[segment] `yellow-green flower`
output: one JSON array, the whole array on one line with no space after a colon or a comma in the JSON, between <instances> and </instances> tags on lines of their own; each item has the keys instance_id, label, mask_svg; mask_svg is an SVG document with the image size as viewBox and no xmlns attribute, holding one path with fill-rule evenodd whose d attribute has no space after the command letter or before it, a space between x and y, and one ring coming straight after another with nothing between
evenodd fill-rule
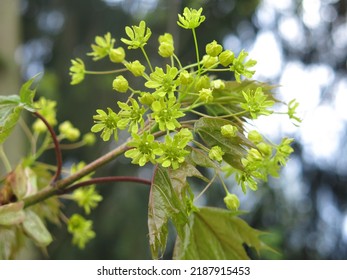
<instances>
[{"instance_id":1,"label":"yellow-green flower","mask_svg":"<svg viewBox=\"0 0 347 280\"><path fill-rule=\"evenodd\" d=\"M228 124L221 127L221 133L224 137L231 138L235 137L237 135L238 129L237 127L230 124Z\"/></svg>"},{"instance_id":2,"label":"yellow-green flower","mask_svg":"<svg viewBox=\"0 0 347 280\"><path fill-rule=\"evenodd\" d=\"M185 148L192 139L193 137L191 133L188 129L183 129L172 137L169 135L165 135L165 142L160 146L163 152L161 157L156 161L164 167L173 167L171 168L176 169L185 161L185 157L190 153Z\"/></svg>"},{"instance_id":3,"label":"yellow-green flower","mask_svg":"<svg viewBox=\"0 0 347 280\"><path fill-rule=\"evenodd\" d=\"M202 62L203 66L206 68L213 68L217 67L218 63L219 62L218 57L216 57L208 55L204 55L201 62Z\"/></svg>"},{"instance_id":4,"label":"yellow-green flower","mask_svg":"<svg viewBox=\"0 0 347 280\"><path fill-rule=\"evenodd\" d=\"M227 193L227 194L224 198L224 202L227 208L232 211L237 211L239 209L240 203L239 199L235 194Z\"/></svg>"},{"instance_id":5,"label":"yellow-green flower","mask_svg":"<svg viewBox=\"0 0 347 280\"><path fill-rule=\"evenodd\" d=\"M112 85L114 90L118 91L119 92L124 93L128 90L129 86L128 81L123 77L125 76L119 75L113 80L113 84Z\"/></svg>"},{"instance_id":6,"label":"yellow-green flower","mask_svg":"<svg viewBox=\"0 0 347 280\"><path fill-rule=\"evenodd\" d=\"M87 53L89 54L86 55L93 56L93 60L99 60L103 58L109 54L113 48L113 47L115 43L115 39L112 38L110 33L108 31L108 33L103 36L105 37L100 36L96 36L95 39L95 43L97 44L93 44L91 45L93 52Z\"/></svg>"},{"instance_id":7,"label":"yellow-green flower","mask_svg":"<svg viewBox=\"0 0 347 280\"><path fill-rule=\"evenodd\" d=\"M146 25L145 21L141 21L139 25L140 26L132 26L131 28L128 26L125 27L125 31L129 38L129 39L122 38L121 41L126 44L127 44L129 49L133 49L142 48L146 45L148 40L152 34L150 29L147 27L146 29Z\"/></svg>"},{"instance_id":8,"label":"yellow-green flower","mask_svg":"<svg viewBox=\"0 0 347 280\"><path fill-rule=\"evenodd\" d=\"M84 161L80 161L80 162L72 164L70 170L70 175L74 174L81 170L82 169L86 166L86 163ZM77 181L74 183L76 183L91 179L94 173L95 172L93 172L84 176Z\"/></svg>"},{"instance_id":9,"label":"yellow-green flower","mask_svg":"<svg viewBox=\"0 0 347 280\"><path fill-rule=\"evenodd\" d=\"M185 70L181 72L179 76L179 80L181 85L187 85L191 83L194 79L191 73L190 73L186 70Z\"/></svg>"},{"instance_id":10,"label":"yellow-green flower","mask_svg":"<svg viewBox=\"0 0 347 280\"><path fill-rule=\"evenodd\" d=\"M125 152L125 157L132 158L132 163L140 166L144 166L148 162L155 164L155 160L157 155L161 155L163 152L161 148L159 147L159 143L155 141L155 139L153 135L147 132L140 136L137 134L132 134L133 140L127 145L133 148Z\"/></svg>"},{"instance_id":11,"label":"yellow-green flower","mask_svg":"<svg viewBox=\"0 0 347 280\"><path fill-rule=\"evenodd\" d=\"M220 79L216 79L218 80L213 80L211 83L211 87L215 89L224 89L225 87L225 82Z\"/></svg>"},{"instance_id":12,"label":"yellow-green flower","mask_svg":"<svg viewBox=\"0 0 347 280\"><path fill-rule=\"evenodd\" d=\"M68 222L67 228L69 233L73 235L72 243L76 245L81 249L85 248L85 246L89 241L95 237L95 233L92 229L93 222L90 220L86 220L85 218L78 214L73 214L70 218Z\"/></svg>"},{"instance_id":13,"label":"yellow-green flower","mask_svg":"<svg viewBox=\"0 0 347 280\"><path fill-rule=\"evenodd\" d=\"M150 80L145 83L146 88L152 88L156 90L153 94L154 97L163 97L167 95L169 98L174 96L174 91L175 91L177 87L177 82L176 78L178 71L177 67L172 67L168 65L166 65L166 74L163 69L159 67L156 67L154 72L150 74Z\"/></svg>"},{"instance_id":14,"label":"yellow-green flower","mask_svg":"<svg viewBox=\"0 0 347 280\"><path fill-rule=\"evenodd\" d=\"M84 135L83 136L82 142L83 141L85 145L90 146L91 146L96 142L96 138L94 134L90 132L88 133L87 133Z\"/></svg>"},{"instance_id":15,"label":"yellow-green flower","mask_svg":"<svg viewBox=\"0 0 347 280\"><path fill-rule=\"evenodd\" d=\"M214 57L218 56L222 51L223 49L223 47L214 40L211 43L207 44L205 50L206 48L206 53L211 56Z\"/></svg>"},{"instance_id":16,"label":"yellow-green flower","mask_svg":"<svg viewBox=\"0 0 347 280\"><path fill-rule=\"evenodd\" d=\"M243 96L246 102L242 102L240 105L244 110L248 111L252 119L256 119L258 116L263 115L269 115L273 112L271 111L266 108L271 107L275 104L275 100L269 100L267 96L263 92L262 88L258 87L256 90L252 90L242 91Z\"/></svg>"},{"instance_id":17,"label":"yellow-green flower","mask_svg":"<svg viewBox=\"0 0 347 280\"><path fill-rule=\"evenodd\" d=\"M225 67L229 66L234 60L235 56L234 58L234 54L233 52L229 50L224 50L226 51L221 52L218 57L219 59L220 64L224 66Z\"/></svg>"},{"instance_id":18,"label":"yellow-green flower","mask_svg":"<svg viewBox=\"0 0 347 280\"><path fill-rule=\"evenodd\" d=\"M143 119L146 109L141 106L141 108L135 99L131 98L129 99L131 104L130 106L126 103L118 101L117 103L118 105L122 110L118 114L121 119L117 124L118 128L123 129L128 125L129 125L129 131L132 133L137 133L138 131L139 125L142 129L144 125L144 119Z\"/></svg>"},{"instance_id":19,"label":"yellow-green flower","mask_svg":"<svg viewBox=\"0 0 347 280\"><path fill-rule=\"evenodd\" d=\"M93 117L95 124L92 126L91 131L95 133L102 131L101 136L101 137L104 141L108 141L110 138L112 134L114 134L114 138L117 142L118 138L117 129L117 124L120 118L119 117L111 108L107 108L108 112L108 113L100 109L99 109L95 111L99 114L98 115L94 115Z\"/></svg>"},{"instance_id":20,"label":"yellow-green flower","mask_svg":"<svg viewBox=\"0 0 347 280\"><path fill-rule=\"evenodd\" d=\"M257 62L256 61L251 59L246 62L244 62L245 59L248 55L248 53L243 50L242 50L239 55L238 57L233 59L232 65L230 68L231 71L234 71L235 78L237 82L241 82L240 76L242 75L246 77L247 78L252 78L252 77L255 72L254 70L249 70L248 68L255 66Z\"/></svg>"},{"instance_id":21,"label":"yellow-green flower","mask_svg":"<svg viewBox=\"0 0 347 280\"><path fill-rule=\"evenodd\" d=\"M135 61L128 63L125 64L125 67L135 76L143 76L145 70L145 66L141 64L138 60L135 60Z\"/></svg>"},{"instance_id":22,"label":"yellow-green flower","mask_svg":"<svg viewBox=\"0 0 347 280\"><path fill-rule=\"evenodd\" d=\"M158 40L160 44L158 53L163 57L169 57L173 55L174 51L174 43L172 35L170 33L166 33L163 35L159 36Z\"/></svg>"},{"instance_id":23,"label":"yellow-green flower","mask_svg":"<svg viewBox=\"0 0 347 280\"><path fill-rule=\"evenodd\" d=\"M287 113L290 119L292 119L299 123L302 121L299 117L296 116L296 109L298 108L299 104L296 100L297 99L294 99L290 101L287 106L288 106L288 111Z\"/></svg>"},{"instance_id":24,"label":"yellow-green flower","mask_svg":"<svg viewBox=\"0 0 347 280\"><path fill-rule=\"evenodd\" d=\"M41 97L38 101L34 102L34 107L38 109L38 111L46 120L51 126L55 126L57 124L56 113L56 101L45 99L47 98ZM47 128L45 124L39 119L38 119L33 123L33 127L34 131L41 133L47 131Z\"/></svg>"},{"instance_id":25,"label":"yellow-green flower","mask_svg":"<svg viewBox=\"0 0 347 280\"><path fill-rule=\"evenodd\" d=\"M110 50L109 55L110 61L114 62L115 63L120 63L124 61L125 57L125 53L124 49L125 48L119 47Z\"/></svg>"},{"instance_id":26,"label":"yellow-green flower","mask_svg":"<svg viewBox=\"0 0 347 280\"><path fill-rule=\"evenodd\" d=\"M256 145L259 151L266 157L270 157L272 154L272 147L271 145L264 142L260 142L260 143Z\"/></svg>"},{"instance_id":27,"label":"yellow-green flower","mask_svg":"<svg viewBox=\"0 0 347 280\"><path fill-rule=\"evenodd\" d=\"M195 90L198 92L202 89L206 89L210 88L211 84L210 78L206 75L203 75L199 77L196 82L195 86Z\"/></svg>"},{"instance_id":28,"label":"yellow-green flower","mask_svg":"<svg viewBox=\"0 0 347 280\"><path fill-rule=\"evenodd\" d=\"M80 131L72 125L70 121L65 121L59 125L59 130L62 135L64 135L64 137L70 141L76 141L80 136Z\"/></svg>"},{"instance_id":29,"label":"yellow-green flower","mask_svg":"<svg viewBox=\"0 0 347 280\"><path fill-rule=\"evenodd\" d=\"M69 75L72 76L71 85L75 85L78 84L84 80L85 72L85 67L84 63L81 59L77 58L71 60L72 66L68 69L70 70Z\"/></svg>"},{"instance_id":30,"label":"yellow-green flower","mask_svg":"<svg viewBox=\"0 0 347 280\"><path fill-rule=\"evenodd\" d=\"M102 196L95 190L95 185L94 185L86 187L80 188L76 190L72 193L72 197L77 203L80 207L83 207L86 214L90 214L91 210L92 209L97 207L98 203L102 200Z\"/></svg>"},{"instance_id":31,"label":"yellow-green flower","mask_svg":"<svg viewBox=\"0 0 347 280\"><path fill-rule=\"evenodd\" d=\"M221 162L223 160L222 156L226 153L222 151L221 147L217 146L215 146L211 148L209 152L209 158L213 160L215 160L219 162Z\"/></svg>"},{"instance_id":32,"label":"yellow-green flower","mask_svg":"<svg viewBox=\"0 0 347 280\"><path fill-rule=\"evenodd\" d=\"M166 101L163 98L158 101L154 101L151 106L152 110L153 111L152 116L158 124L161 131L171 130L175 130L177 128L181 127L181 125L177 120L177 118L183 117L185 115L183 112L179 111L180 105L180 103L176 103L176 98L173 97Z\"/></svg>"},{"instance_id":33,"label":"yellow-green flower","mask_svg":"<svg viewBox=\"0 0 347 280\"><path fill-rule=\"evenodd\" d=\"M194 29L198 27L201 23L205 21L205 16L201 15L203 9L201 8L198 10L185 7L183 12L183 16L179 14L178 16L179 20L177 22L178 25L183 28L188 29Z\"/></svg>"},{"instance_id":34,"label":"yellow-green flower","mask_svg":"<svg viewBox=\"0 0 347 280\"><path fill-rule=\"evenodd\" d=\"M293 141L293 139L291 138L283 138L281 142L277 147L276 152L274 159L277 162L281 165L285 165L290 155L294 150L293 149L290 145Z\"/></svg>"},{"instance_id":35,"label":"yellow-green flower","mask_svg":"<svg viewBox=\"0 0 347 280\"><path fill-rule=\"evenodd\" d=\"M140 97L139 100L142 104L149 106L151 106L151 105L155 100L155 99L151 93L147 92L142 92Z\"/></svg>"},{"instance_id":36,"label":"yellow-green flower","mask_svg":"<svg viewBox=\"0 0 347 280\"><path fill-rule=\"evenodd\" d=\"M253 142L255 144L257 144L263 141L263 138L259 132L255 130L252 130L248 132L248 136L247 136L249 140Z\"/></svg>"},{"instance_id":37,"label":"yellow-green flower","mask_svg":"<svg viewBox=\"0 0 347 280\"><path fill-rule=\"evenodd\" d=\"M206 103L211 103L213 100L213 91L210 89L209 89L204 88L199 91L199 99L205 103L208 104Z\"/></svg>"}]
</instances>

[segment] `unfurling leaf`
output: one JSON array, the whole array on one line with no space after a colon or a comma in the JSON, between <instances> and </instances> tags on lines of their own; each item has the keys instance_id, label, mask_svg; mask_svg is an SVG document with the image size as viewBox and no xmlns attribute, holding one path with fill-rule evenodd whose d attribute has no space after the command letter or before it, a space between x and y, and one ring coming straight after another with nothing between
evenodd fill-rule
<instances>
[{"instance_id":1,"label":"unfurling leaf","mask_svg":"<svg viewBox=\"0 0 347 280\"><path fill-rule=\"evenodd\" d=\"M191 151L190 158L192 162L196 165L203 167L210 168L218 168L218 167L215 162L214 162L209 158L208 153L200 149L192 147L190 147Z\"/></svg>"},{"instance_id":2,"label":"unfurling leaf","mask_svg":"<svg viewBox=\"0 0 347 280\"><path fill-rule=\"evenodd\" d=\"M187 177L194 177L202 180L209 183L209 179L202 175L200 172L192 163L184 162L179 168L174 170L170 169L168 172L173 188L179 199L184 203L185 211L188 215L197 209L196 208L193 203L194 195L187 181Z\"/></svg>"},{"instance_id":3,"label":"unfurling leaf","mask_svg":"<svg viewBox=\"0 0 347 280\"><path fill-rule=\"evenodd\" d=\"M27 179L23 168L22 165L18 165L14 171L14 172L9 175L6 180L6 183L8 183L13 191L14 194L16 195L17 199L20 199L24 197L27 191Z\"/></svg>"},{"instance_id":4,"label":"unfurling leaf","mask_svg":"<svg viewBox=\"0 0 347 280\"><path fill-rule=\"evenodd\" d=\"M22 202L15 202L17 203L12 203L1 206L0 207L0 226L9 226L19 224L24 220L25 216L23 209L24 203Z\"/></svg>"},{"instance_id":5,"label":"unfurling leaf","mask_svg":"<svg viewBox=\"0 0 347 280\"><path fill-rule=\"evenodd\" d=\"M51 235L49 231L48 231L40 217L32 211L30 210L26 210L25 213L25 219L22 225L25 233L39 246L44 246L42 247L49 245L52 241L53 240Z\"/></svg>"},{"instance_id":6,"label":"unfurling leaf","mask_svg":"<svg viewBox=\"0 0 347 280\"><path fill-rule=\"evenodd\" d=\"M24 104L24 109L28 110L28 111L32 112L36 111L36 110L33 105L33 100L36 92L36 88L32 89L30 89L33 83L37 78L41 74L37 74L22 85L22 86L19 93L21 103Z\"/></svg>"},{"instance_id":7,"label":"unfurling leaf","mask_svg":"<svg viewBox=\"0 0 347 280\"><path fill-rule=\"evenodd\" d=\"M148 215L149 241L153 258L158 258L159 252L163 253L166 247L168 232L168 222L170 218L175 226L179 237L183 238L184 231L183 229L188 221L187 213L185 208L184 201L180 200L172 185L167 169L157 166L155 172L151 188L149 200Z\"/></svg>"},{"instance_id":8,"label":"unfurling leaf","mask_svg":"<svg viewBox=\"0 0 347 280\"><path fill-rule=\"evenodd\" d=\"M10 95L12 96L0 96L0 144L2 144L10 134L15 126L18 120L19 120L20 114L23 108L20 104L20 100L19 96L15 95Z\"/></svg>"},{"instance_id":9,"label":"unfurling leaf","mask_svg":"<svg viewBox=\"0 0 347 280\"><path fill-rule=\"evenodd\" d=\"M212 118L200 118L195 124L195 132L197 132L206 144L211 147L218 146L221 148L224 153L223 158L224 160L235 168L242 169L241 160L246 154L246 147L252 147L254 146L243 134L238 131L235 133L235 137L229 138L223 136L221 132L221 128L225 125L231 125L235 126L235 124L229 120Z\"/></svg>"},{"instance_id":10,"label":"unfurling leaf","mask_svg":"<svg viewBox=\"0 0 347 280\"><path fill-rule=\"evenodd\" d=\"M276 87L268 84L250 80L242 80L241 83L234 81L224 81L224 87L220 88L214 88L213 93L214 103L206 105L207 110L209 115L216 116L228 115L238 113L240 113L245 110L239 105L245 100L242 91L255 91L258 87L262 88L263 92L267 97L268 99L276 101L273 95L272 90ZM250 119L251 115L247 112L241 115Z\"/></svg>"},{"instance_id":11,"label":"unfurling leaf","mask_svg":"<svg viewBox=\"0 0 347 280\"><path fill-rule=\"evenodd\" d=\"M33 99L35 94L35 90L31 90L30 88L35 79L36 79L37 75L36 75L21 86L19 97L18 95L0 96L0 144L2 144L10 134L18 121L22 110L23 109L33 112L36 110L33 106Z\"/></svg>"},{"instance_id":12,"label":"unfurling leaf","mask_svg":"<svg viewBox=\"0 0 347 280\"><path fill-rule=\"evenodd\" d=\"M273 250L260 240L260 236L265 233L252 228L243 220L230 211L216 208L205 207L199 209L200 211L195 212L190 216L189 225L186 229L185 238L183 239L178 238L175 246L174 255L175 259L211 260L214 259L224 260L231 259L250 259L246 251L244 245L254 248L258 254L262 250Z\"/></svg>"},{"instance_id":13,"label":"unfurling leaf","mask_svg":"<svg viewBox=\"0 0 347 280\"><path fill-rule=\"evenodd\" d=\"M24 249L25 251L25 236L19 226L9 226L1 227L0 225L0 260L3 260L16 259L19 253L20 254L23 250Z\"/></svg>"},{"instance_id":14,"label":"unfurling leaf","mask_svg":"<svg viewBox=\"0 0 347 280\"><path fill-rule=\"evenodd\" d=\"M205 182L209 182L209 179L202 175L198 169L192 164L187 162L185 162L177 169L173 170L169 170L169 176L174 189L175 189L176 193L181 197L183 194L183 190L185 186L187 183L187 177L195 177L205 181Z\"/></svg>"},{"instance_id":15,"label":"unfurling leaf","mask_svg":"<svg viewBox=\"0 0 347 280\"><path fill-rule=\"evenodd\" d=\"M13 171L7 174L4 180L4 186L0 190L0 204L6 204L12 201L16 201L20 200L29 195L33 194L37 192L37 178L35 173L28 167L24 168L23 164L19 164Z\"/></svg>"}]
</instances>

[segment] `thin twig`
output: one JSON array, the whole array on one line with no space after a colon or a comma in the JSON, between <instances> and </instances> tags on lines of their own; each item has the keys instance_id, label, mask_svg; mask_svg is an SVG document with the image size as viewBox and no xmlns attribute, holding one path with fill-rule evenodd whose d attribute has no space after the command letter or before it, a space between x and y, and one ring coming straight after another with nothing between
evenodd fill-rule
<instances>
[{"instance_id":1,"label":"thin twig","mask_svg":"<svg viewBox=\"0 0 347 280\"><path fill-rule=\"evenodd\" d=\"M44 123L48 130L52 138L54 145L55 154L57 163L57 168L55 173L53 177L52 178L51 183L55 182L59 177L61 173L62 167L62 156L60 147L59 142L57 138L57 136L52 127L48 122L40 113L36 112L32 113L37 117Z\"/></svg>"},{"instance_id":2,"label":"thin twig","mask_svg":"<svg viewBox=\"0 0 347 280\"><path fill-rule=\"evenodd\" d=\"M112 182L132 182L139 183L147 185L151 185L151 181L149 180L136 177L128 176L107 176L109 177L104 177L92 178L92 179L77 183L63 190L59 191L59 194L65 194L73 191L81 187L96 184Z\"/></svg>"},{"instance_id":3,"label":"thin twig","mask_svg":"<svg viewBox=\"0 0 347 280\"><path fill-rule=\"evenodd\" d=\"M41 190L37 193L23 199L24 203L25 203L25 207L28 207L46 199L55 195L68 187L83 177L93 172L102 166L113 160L117 157L122 154L128 149L127 144L127 141L113 150L102 156L98 158L84 167L80 170L62 179L58 180L54 183L52 189L52 184Z\"/></svg>"},{"instance_id":4,"label":"thin twig","mask_svg":"<svg viewBox=\"0 0 347 280\"><path fill-rule=\"evenodd\" d=\"M198 196L194 198L194 201L198 200L207 190L212 184L216 178L217 177L217 173L216 172L214 176L211 180L205 187L198 195Z\"/></svg>"}]
</instances>

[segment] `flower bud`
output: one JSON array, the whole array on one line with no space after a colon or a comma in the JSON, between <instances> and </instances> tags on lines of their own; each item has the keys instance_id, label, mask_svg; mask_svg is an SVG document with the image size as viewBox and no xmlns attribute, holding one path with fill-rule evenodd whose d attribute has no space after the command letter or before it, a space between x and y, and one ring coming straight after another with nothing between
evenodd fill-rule
<instances>
[{"instance_id":1,"label":"flower bud","mask_svg":"<svg viewBox=\"0 0 347 280\"><path fill-rule=\"evenodd\" d=\"M223 49L221 45L219 44L218 44L215 40L210 43L206 45L206 53L211 56L214 57L218 56L222 51Z\"/></svg>"},{"instance_id":2,"label":"flower bud","mask_svg":"<svg viewBox=\"0 0 347 280\"><path fill-rule=\"evenodd\" d=\"M221 127L221 133L224 137L228 138L232 138L236 136L237 134L238 129L237 127L230 124L226 125L225 125Z\"/></svg>"},{"instance_id":3,"label":"flower bud","mask_svg":"<svg viewBox=\"0 0 347 280\"><path fill-rule=\"evenodd\" d=\"M116 126L121 130L122 130L126 129L129 123L129 119L119 119L117 122Z\"/></svg>"},{"instance_id":4,"label":"flower bud","mask_svg":"<svg viewBox=\"0 0 347 280\"><path fill-rule=\"evenodd\" d=\"M249 132L248 135L248 139L254 143L257 144L261 142L262 142L263 139L261 135L260 135L258 131L254 130L253 130Z\"/></svg>"},{"instance_id":5,"label":"flower bud","mask_svg":"<svg viewBox=\"0 0 347 280\"><path fill-rule=\"evenodd\" d=\"M226 50L222 52L219 55L219 60L220 64L224 66L225 67L226 67L232 63L234 59L234 57L235 57L233 52L229 50Z\"/></svg>"},{"instance_id":6,"label":"flower bud","mask_svg":"<svg viewBox=\"0 0 347 280\"><path fill-rule=\"evenodd\" d=\"M80 131L76 128L74 128L70 121L65 121L59 125L59 130L69 141L73 141L77 140L80 136Z\"/></svg>"},{"instance_id":7,"label":"flower bud","mask_svg":"<svg viewBox=\"0 0 347 280\"><path fill-rule=\"evenodd\" d=\"M139 99L140 102L145 105L150 106L151 106L154 101L155 101L155 99L151 93L147 92L146 92L144 93L143 93L141 97Z\"/></svg>"},{"instance_id":8,"label":"flower bud","mask_svg":"<svg viewBox=\"0 0 347 280\"><path fill-rule=\"evenodd\" d=\"M197 81L195 87L195 89L197 92L204 88L206 89L210 88L210 80L208 76L206 75L202 75L204 76L200 76Z\"/></svg>"},{"instance_id":9,"label":"flower bud","mask_svg":"<svg viewBox=\"0 0 347 280\"><path fill-rule=\"evenodd\" d=\"M159 47L159 51L158 52L160 56L165 57L169 57L173 55L174 51L174 46L165 42L163 43L161 43Z\"/></svg>"},{"instance_id":10,"label":"flower bud","mask_svg":"<svg viewBox=\"0 0 347 280\"><path fill-rule=\"evenodd\" d=\"M160 35L158 39L159 43L164 43L164 42L166 43L174 45L173 44L173 38L171 34L169 33L165 33L164 35Z\"/></svg>"},{"instance_id":11,"label":"flower bud","mask_svg":"<svg viewBox=\"0 0 347 280\"><path fill-rule=\"evenodd\" d=\"M33 124L33 130L38 133L42 133L47 131L47 128L45 124L39 119L37 119Z\"/></svg>"},{"instance_id":12,"label":"flower bud","mask_svg":"<svg viewBox=\"0 0 347 280\"><path fill-rule=\"evenodd\" d=\"M173 55L174 51L174 44L172 35L168 33L164 33L166 34L159 36L158 40L160 44L159 49L159 54L163 57L169 57Z\"/></svg>"},{"instance_id":13,"label":"flower bud","mask_svg":"<svg viewBox=\"0 0 347 280\"><path fill-rule=\"evenodd\" d=\"M117 78L113 80L113 84L112 85L114 90L124 93L128 90L129 86L128 81L121 75L120 75L116 77Z\"/></svg>"},{"instance_id":14,"label":"flower bud","mask_svg":"<svg viewBox=\"0 0 347 280\"><path fill-rule=\"evenodd\" d=\"M224 81L220 80L222 79L218 79L211 82L211 84L212 88L219 89L223 89L225 88L225 84Z\"/></svg>"},{"instance_id":15,"label":"flower bud","mask_svg":"<svg viewBox=\"0 0 347 280\"><path fill-rule=\"evenodd\" d=\"M234 194L228 193L224 198L224 202L227 208L232 211L237 211L239 209L240 203L239 198Z\"/></svg>"},{"instance_id":16,"label":"flower bud","mask_svg":"<svg viewBox=\"0 0 347 280\"><path fill-rule=\"evenodd\" d=\"M86 133L83 137L83 142L86 144L84 145L91 146L96 142L96 137L94 133Z\"/></svg>"},{"instance_id":17,"label":"flower bud","mask_svg":"<svg viewBox=\"0 0 347 280\"><path fill-rule=\"evenodd\" d=\"M263 142L259 142L261 143L257 144L257 147L261 153L265 156L271 156L272 152L272 147L270 145Z\"/></svg>"},{"instance_id":18,"label":"flower bud","mask_svg":"<svg viewBox=\"0 0 347 280\"><path fill-rule=\"evenodd\" d=\"M111 49L109 53L109 57L112 62L117 63L121 63L125 58L125 52L123 48L121 47L119 47L115 49Z\"/></svg>"},{"instance_id":19,"label":"flower bud","mask_svg":"<svg viewBox=\"0 0 347 280\"><path fill-rule=\"evenodd\" d=\"M184 141L182 142L186 141L187 143L193 139L193 136L191 131L187 128L185 128L181 129L177 134L177 137L180 137L181 142Z\"/></svg>"},{"instance_id":20,"label":"flower bud","mask_svg":"<svg viewBox=\"0 0 347 280\"><path fill-rule=\"evenodd\" d=\"M199 91L199 99L205 103L209 103L213 101L213 94L211 89L206 89L204 88Z\"/></svg>"},{"instance_id":21,"label":"flower bud","mask_svg":"<svg viewBox=\"0 0 347 280\"><path fill-rule=\"evenodd\" d=\"M145 70L145 66L141 64L138 60L134 60L136 61L125 64L126 68L135 76L143 76Z\"/></svg>"},{"instance_id":22,"label":"flower bud","mask_svg":"<svg viewBox=\"0 0 347 280\"><path fill-rule=\"evenodd\" d=\"M71 60L72 65L69 69L70 73L68 73L72 76L71 85L75 85L83 81L84 80L85 72L85 67L84 63L81 59L77 58L75 60Z\"/></svg>"},{"instance_id":23,"label":"flower bud","mask_svg":"<svg viewBox=\"0 0 347 280\"><path fill-rule=\"evenodd\" d=\"M216 161L220 162L224 159L221 157L225 154L219 146L215 146L211 148L209 152L209 158L213 160L218 160Z\"/></svg>"},{"instance_id":24,"label":"flower bud","mask_svg":"<svg viewBox=\"0 0 347 280\"><path fill-rule=\"evenodd\" d=\"M182 85L186 85L190 84L193 80L193 78L191 74L186 70L185 70L181 72L179 76L179 80Z\"/></svg>"},{"instance_id":25,"label":"flower bud","mask_svg":"<svg viewBox=\"0 0 347 280\"><path fill-rule=\"evenodd\" d=\"M252 161L262 161L263 159L263 155L259 152L260 151L254 148L252 148L248 151L247 160Z\"/></svg>"},{"instance_id":26,"label":"flower bud","mask_svg":"<svg viewBox=\"0 0 347 280\"><path fill-rule=\"evenodd\" d=\"M217 57L213 57L209 55L204 55L202 59L202 63L205 68L209 68L216 67L218 64L218 59Z\"/></svg>"}]
</instances>

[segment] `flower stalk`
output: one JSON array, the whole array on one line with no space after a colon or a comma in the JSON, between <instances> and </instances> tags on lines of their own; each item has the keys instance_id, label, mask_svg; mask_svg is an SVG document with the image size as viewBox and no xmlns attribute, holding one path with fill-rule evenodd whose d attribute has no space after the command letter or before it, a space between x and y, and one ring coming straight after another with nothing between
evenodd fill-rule
<instances>
[{"instance_id":1,"label":"flower stalk","mask_svg":"<svg viewBox=\"0 0 347 280\"><path fill-rule=\"evenodd\" d=\"M56 167L57 165L56 171L51 181L53 183L58 179L61 173L62 169L62 156L59 142L56 134L54 130L50 124L48 122L41 114L36 111L35 113L34 111L34 115L38 118L44 123L48 130L52 138L53 143L54 145L55 155L57 163Z\"/></svg>"}]
</instances>

